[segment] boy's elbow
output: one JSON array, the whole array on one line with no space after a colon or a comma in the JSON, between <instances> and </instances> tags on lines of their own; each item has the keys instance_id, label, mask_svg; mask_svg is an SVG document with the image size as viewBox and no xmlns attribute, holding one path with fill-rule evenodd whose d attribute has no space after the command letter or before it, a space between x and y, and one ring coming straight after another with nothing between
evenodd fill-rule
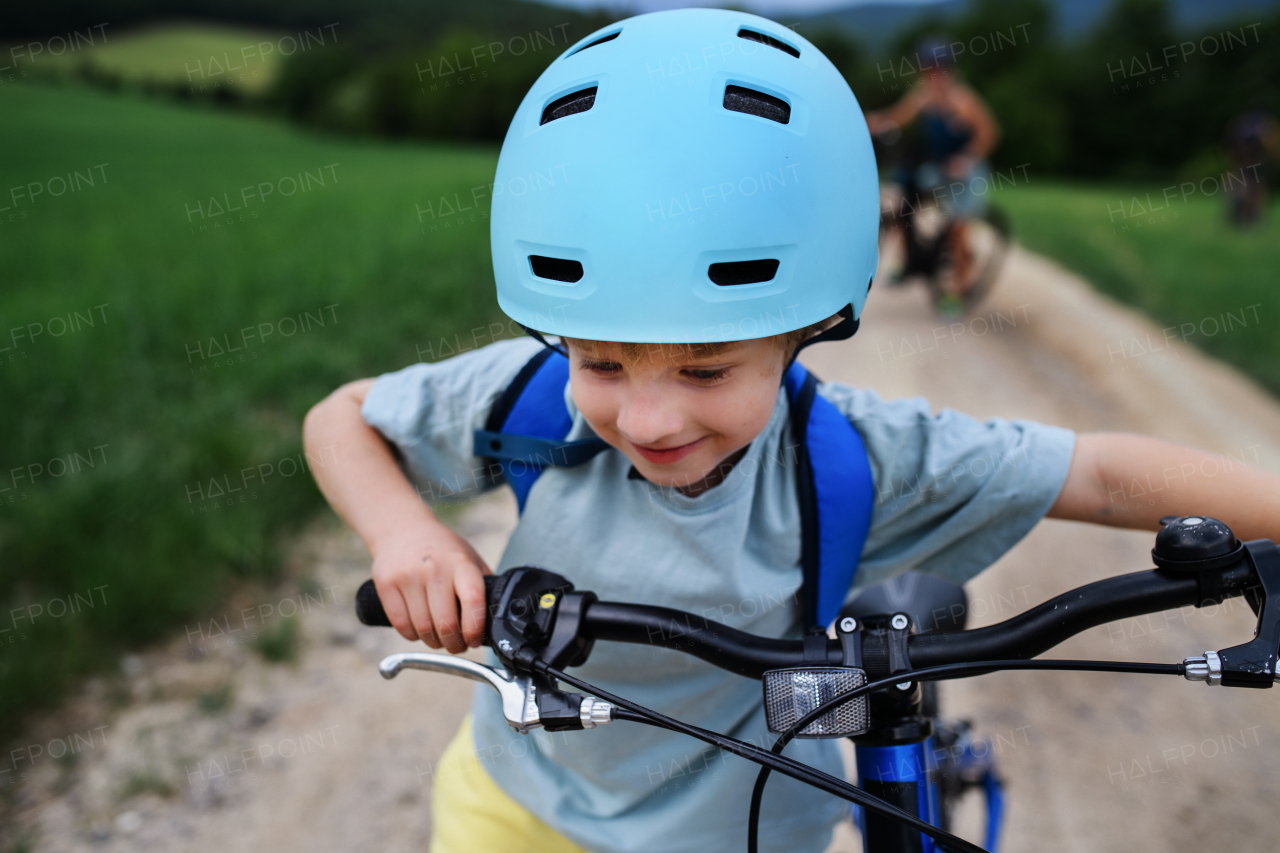
<instances>
[{"instance_id":1,"label":"boy's elbow","mask_svg":"<svg viewBox=\"0 0 1280 853\"><path fill-rule=\"evenodd\" d=\"M309 449L313 447L329 422L329 410L330 396L315 404L305 415L302 426L302 434L304 446Z\"/></svg>"},{"instance_id":2,"label":"boy's elbow","mask_svg":"<svg viewBox=\"0 0 1280 853\"><path fill-rule=\"evenodd\" d=\"M303 420L303 437L304 445L309 447L326 433L335 425L353 417L363 421L360 412L365 397L374 380L368 379L350 383L340 387L310 408Z\"/></svg>"}]
</instances>

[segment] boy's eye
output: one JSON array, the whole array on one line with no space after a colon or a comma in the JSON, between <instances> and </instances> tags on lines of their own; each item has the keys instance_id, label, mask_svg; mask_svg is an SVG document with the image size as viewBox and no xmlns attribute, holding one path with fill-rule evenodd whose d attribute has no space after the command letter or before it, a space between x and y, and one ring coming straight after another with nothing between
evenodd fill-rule
<instances>
[{"instance_id":1,"label":"boy's eye","mask_svg":"<svg viewBox=\"0 0 1280 853\"><path fill-rule=\"evenodd\" d=\"M600 374L611 375L618 373L622 370L621 364L617 362L601 361L587 361L582 364L583 369Z\"/></svg>"},{"instance_id":2,"label":"boy's eye","mask_svg":"<svg viewBox=\"0 0 1280 853\"><path fill-rule=\"evenodd\" d=\"M728 372L727 368L689 368L682 372L691 378L699 382L706 383L712 383L721 380L727 376Z\"/></svg>"}]
</instances>

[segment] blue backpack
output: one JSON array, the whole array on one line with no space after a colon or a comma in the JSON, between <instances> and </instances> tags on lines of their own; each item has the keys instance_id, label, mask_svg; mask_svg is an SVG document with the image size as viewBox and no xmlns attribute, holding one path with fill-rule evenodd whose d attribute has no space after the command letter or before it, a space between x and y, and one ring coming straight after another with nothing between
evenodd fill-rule
<instances>
[{"instance_id":1,"label":"blue backpack","mask_svg":"<svg viewBox=\"0 0 1280 853\"><path fill-rule=\"evenodd\" d=\"M865 447L856 429L831 403L816 394L818 380L796 361L787 370L784 381L790 405L791 427L798 451L798 496L802 529L803 609L806 625L811 631L821 631L835 619L851 586L869 528L875 490ZM600 439L564 441L573 423L563 399L569 376L569 360L558 351L547 347L529 360L496 402L483 430L474 432L474 454L497 461L501 467L503 479L513 488L521 513L533 484L547 467L571 467L584 463L610 446Z\"/></svg>"}]
</instances>

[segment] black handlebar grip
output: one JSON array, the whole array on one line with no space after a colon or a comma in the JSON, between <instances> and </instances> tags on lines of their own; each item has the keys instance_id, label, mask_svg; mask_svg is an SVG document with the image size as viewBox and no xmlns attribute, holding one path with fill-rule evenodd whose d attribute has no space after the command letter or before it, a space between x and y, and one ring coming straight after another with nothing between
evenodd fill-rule
<instances>
[{"instance_id":1,"label":"black handlebar grip","mask_svg":"<svg viewBox=\"0 0 1280 853\"><path fill-rule=\"evenodd\" d=\"M355 598L356 614L360 622L369 626L392 627L382 605L373 581L369 580L363 583L357 591Z\"/></svg>"},{"instance_id":2,"label":"black handlebar grip","mask_svg":"<svg viewBox=\"0 0 1280 853\"><path fill-rule=\"evenodd\" d=\"M366 625L380 627L392 627L383 607L373 581L369 580L363 583L356 592L355 600L356 614L360 622ZM494 587L499 576L485 575L484 579L488 611L491 615L497 597L501 591L500 587ZM485 634L487 639L489 626L486 618Z\"/></svg>"}]
</instances>

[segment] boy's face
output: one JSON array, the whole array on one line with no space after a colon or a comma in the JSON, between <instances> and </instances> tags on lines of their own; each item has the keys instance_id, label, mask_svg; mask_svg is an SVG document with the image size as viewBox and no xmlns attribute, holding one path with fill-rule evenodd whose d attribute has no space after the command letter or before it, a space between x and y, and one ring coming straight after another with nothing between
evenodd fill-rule
<instances>
[{"instance_id":1,"label":"boy's face","mask_svg":"<svg viewBox=\"0 0 1280 853\"><path fill-rule=\"evenodd\" d=\"M727 458L753 441L767 424L775 408L784 362L777 344L767 338L738 342L716 355L700 358L675 347L651 347L636 360L624 358L619 344L599 343L589 357L570 344L572 395L577 406L596 434L624 453L644 478L659 486L685 488L702 481Z\"/></svg>"}]
</instances>

